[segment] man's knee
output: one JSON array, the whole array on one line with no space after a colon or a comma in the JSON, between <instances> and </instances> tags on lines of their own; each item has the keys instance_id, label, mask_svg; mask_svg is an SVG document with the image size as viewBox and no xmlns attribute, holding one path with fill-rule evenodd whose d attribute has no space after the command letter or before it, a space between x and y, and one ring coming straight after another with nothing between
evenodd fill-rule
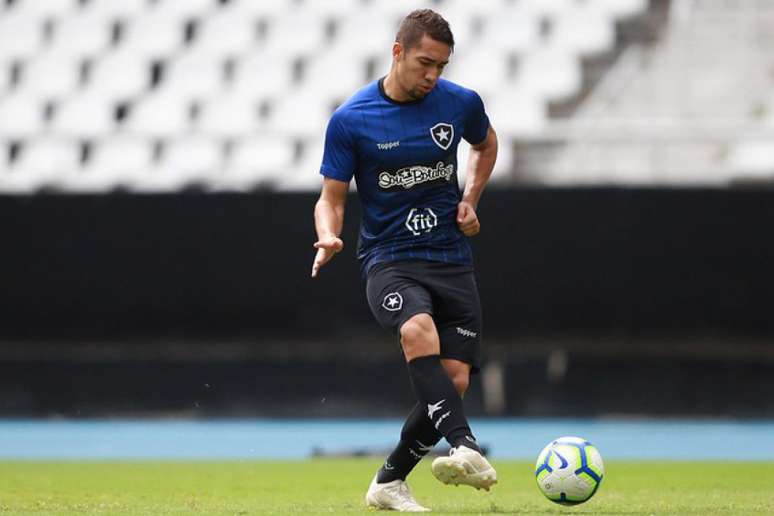
<instances>
[{"instance_id":1,"label":"man's knee","mask_svg":"<svg viewBox=\"0 0 774 516\"><path fill-rule=\"evenodd\" d=\"M467 373L459 373L452 376L451 379L454 386L459 395L463 396L467 390L469 386L469 377Z\"/></svg>"},{"instance_id":2,"label":"man's knee","mask_svg":"<svg viewBox=\"0 0 774 516\"><path fill-rule=\"evenodd\" d=\"M453 359L443 359L442 363L449 377L460 396L463 396L469 387L471 366L469 364Z\"/></svg>"},{"instance_id":3,"label":"man's knee","mask_svg":"<svg viewBox=\"0 0 774 516\"><path fill-rule=\"evenodd\" d=\"M418 357L436 354L440 354L440 346L436 329L433 321L430 315L426 314L419 314L412 317L401 326L400 331L401 343L407 360L411 360Z\"/></svg>"}]
</instances>

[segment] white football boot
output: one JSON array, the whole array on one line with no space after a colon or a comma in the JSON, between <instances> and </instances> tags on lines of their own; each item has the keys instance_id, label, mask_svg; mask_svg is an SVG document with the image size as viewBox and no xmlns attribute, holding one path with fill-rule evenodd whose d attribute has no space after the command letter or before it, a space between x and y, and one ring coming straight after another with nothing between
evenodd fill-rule
<instances>
[{"instance_id":1,"label":"white football boot","mask_svg":"<svg viewBox=\"0 0 774 516\"><path fill-rule=\"evenodd\" d=\"M378 509L394 510L401 512L430 512L430 509L419 505L413 497L406 482L399 479L385 483L377 483L377 478L375 475L365 496L366 505Z\"/></svg>"},{"instance_id":2,"label":"white football boot","mask_svg":"<svg viewBox=\"0 0 774 516\"><path fill-rule=\"evenodd\" d=\"M439 457L432 462L431 468L434 475L441 482L448 485L468 485L478 489L489 491L490 487L497 482L497 475L495 470L483 455L472 449L463 446L459 446L450 450L449 456Z\"/></svg>"}]
</instances>

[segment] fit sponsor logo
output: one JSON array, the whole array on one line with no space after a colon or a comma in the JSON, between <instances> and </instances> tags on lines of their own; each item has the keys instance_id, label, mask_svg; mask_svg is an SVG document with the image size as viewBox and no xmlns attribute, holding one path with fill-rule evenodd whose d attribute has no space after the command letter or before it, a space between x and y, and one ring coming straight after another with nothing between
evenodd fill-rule
<instances>
[{"instance_id":1,"label":"fit sponsor logo","mask_svg":"<svg viewBox=\"0 0 774 516\"><path fill-rule=\"evenodd\" d=\"M404 225L414 236L418 236L423 233L428 233L434 229L438 224L438 218L431 208L411 208Z\"/></svg>"},{"instance_id":2,"label":"fit sponsor logo","mask_svg":"<svg viewBox=\"0 0 774 516\"><path fill-rule=\"evenodd\" d=\"M474 332L460 327L456 327L456 330L457 334L461 335L461 336L473 338L477 337L477 332Z\"/></svg>"},{"instance_id":3,"label":"fit sponsor logo","mask_svg":"<svg viewBox=\"0 0 774 516\"><path fill-rule=\"evenodd\" d=\"M398 311L402 309L403 299L400 293L396 292L392 292L394 293L389 293L384 297L382 305L383 308L389 311Z\"/></svg>"},{"instance_id":4,"label":"fit sponsor logo","mask_svg":"<svg viewBox=\"0 0 774 516\"><path fill-rule=\"evenodd\" d=\"M429 130L434 143L444 150L447 150L450 146L454 138L454 126L448 123L438 123Z\"/></svg>"},{"instance_id":5,"label":"fit sponsor logo","mask_svg":"<svg viewBox=\"0 0 774 516\"><path fill-rule=\"evenodd\" d=\"M450 181L454 173L454 165L451 163L445 166L443 162L439 162L433 167L417 165L402 168L393 173L384 171L378 174L378 184L380 188L387 189L398 187L409 189L417 185L434 181L441 180Z\"/></svg>"},{"instance_id":6,"label":"fit sponsor logo","mask_svg":"<svg viewBox=\"0 0 774 516\"><path fill-rule=\"evenodd\" d=\"M377 148L380 150L390 150L399 147L400 143L400 141L395 141L391 142L377 143Z\"/></svg>"}]
</instances>

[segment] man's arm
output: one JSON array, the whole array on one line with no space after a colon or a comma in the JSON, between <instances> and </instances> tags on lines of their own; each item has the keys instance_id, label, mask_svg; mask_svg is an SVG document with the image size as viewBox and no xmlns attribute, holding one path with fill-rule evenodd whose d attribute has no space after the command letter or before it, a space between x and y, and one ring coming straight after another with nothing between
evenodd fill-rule
<instances>
[{"instance_id":1,"label":"man's arm","mask_svg":"<svg viewBox=\"0 0 774 516\"><path fill-rule=\"evenodd\" d=\"M343 241L339 238L343 225L345 206L349 183L325 177L320 197L315 206L314 214L315 224L318 240L313 244L317 251L313 264L311 274L313 278L317 277L320 268L332 259L334 255L343 249Z\"/></svg>"},{"instance_id":2,"label":"man's arm","mask_svg":"<svg viewBox=\"0 0 774 516\"><path fill-rule=\"evenodd\" d=\"M485 186L491 175L496 159L498 146L497 137L494 130L490 125L485 139L480 143L472 146L467 163L466 183L462 199L458 206L457 222L462 232L467 236L475 236L480 230L480 225L476 213L477 207Z\"/></svg>"}]
</instances>

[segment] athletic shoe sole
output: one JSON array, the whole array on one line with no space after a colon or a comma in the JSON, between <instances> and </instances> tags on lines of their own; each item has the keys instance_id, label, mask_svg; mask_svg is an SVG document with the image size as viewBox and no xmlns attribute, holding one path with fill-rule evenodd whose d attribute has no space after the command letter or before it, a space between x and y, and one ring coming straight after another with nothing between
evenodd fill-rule
<instances>
[{"instance_id":1,"label":"athletic shoe sole","mask_svg":"<svg viewBox=\"0 0 774 516\"><path fill-rule=\"evenodd\" d=\"M478 489L482 489L489 491L492 485L497 483L496 473L493 468L477 473L468 473L463 464L451 457L439 457L434 460L431 467L432 472L437 479L443 483L449 485L468 485Z\"/></svg>"}]
</instances>

